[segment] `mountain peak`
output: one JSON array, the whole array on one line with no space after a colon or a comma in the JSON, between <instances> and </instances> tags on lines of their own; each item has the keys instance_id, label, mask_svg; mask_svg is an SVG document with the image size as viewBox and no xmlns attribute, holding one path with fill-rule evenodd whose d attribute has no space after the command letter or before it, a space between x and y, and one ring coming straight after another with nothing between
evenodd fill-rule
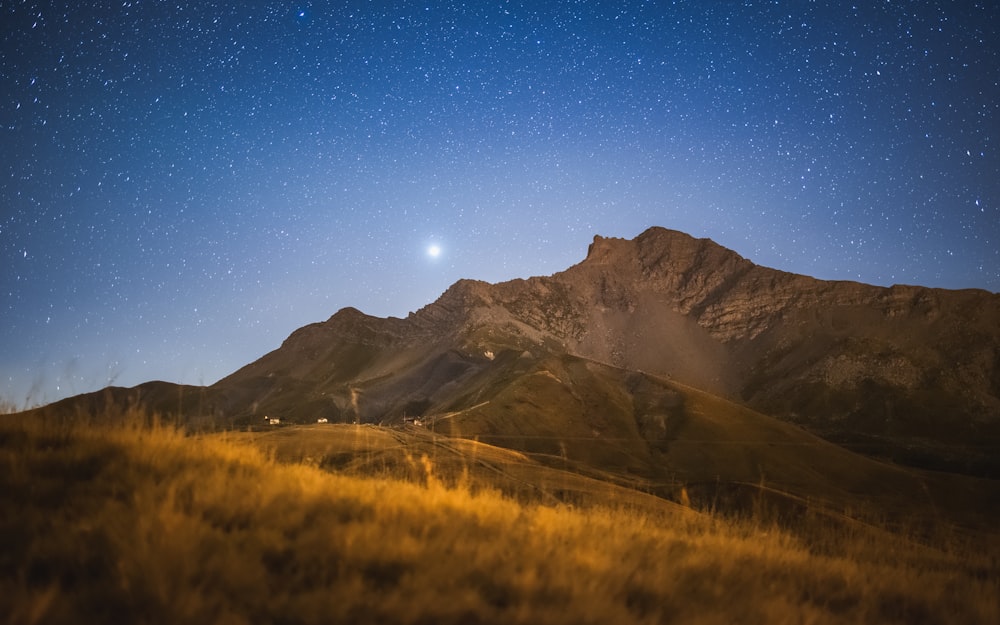
<instances>
[{"instance_id":1,"label":"mountain peak","mask_svg":"<svg viewBox=\"0 0 1000 625\"><path fill-rule=\"evenodd\" d=\"M348 306L343 308L342 308L332 315L328 320L328 322L352 320L356 320L365 318L369 316L353 306Z\"/></svg>"},{"instance_id":2,"label":"mountain peak","mask_svg":"<svg viewBox=\"0 0 1000 625\"><path fill-rule=\"evenodd\" d=\"M644 272L655 270L677 273L689 273L693 270L720 269L712 265L723 265L731 269L739 265L742 269L752 264L734 251L730 250L707 238L696 238L684 232L658 227L650 227L632 240L596 235L588 248L585 264L604 265L634 262L638 261Z\"/></svg>"},{"instance_id":3,"label":"mountain peak","mask_svg":"<svg viewBox=\"0 0 1000 625\"><path fill-rule=\"evenodd\" d=\"M585 260L592 263L605 263L609 261L616 251L620 249L630 242L624 239L604 237L600 235L595 235L592 242L589 246Z\"/></svg>"}]
</instances>

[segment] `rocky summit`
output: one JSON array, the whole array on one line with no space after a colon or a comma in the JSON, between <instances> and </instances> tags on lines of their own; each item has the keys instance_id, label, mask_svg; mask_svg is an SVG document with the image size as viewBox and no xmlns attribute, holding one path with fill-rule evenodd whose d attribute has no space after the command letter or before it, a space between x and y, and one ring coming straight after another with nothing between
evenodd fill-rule
<instances>
[{"instance_id":1,"label":"rocky summit","mask_svg":"<svg viewBox=\"0 0 1000 625\"><path fill-rule=\"evenodd\" d=\"M994 452L1000 437L1000 295L978 290L957 291L910 286L881 287L847 281L826 281L761 267L710 240L653 227L632 240L595 237L583 261L558 274L493 284L465 279L454 284L437 300L404 319L371 317L351 307L296 331L277 349L209 387L175 392L160 385L137 387L162 411L184 411L216 424L251 425L273 416L286 422L347 421L393 423L422 418L459 430L464 436L492 436L501 444L566 455L566 441L599 437L636 440L645 452L670 442L671 429L686 418L684 388L695 389L803 428L839 445L906 464L986 475L1000 475Z\"/></svg>"}]
</instances>

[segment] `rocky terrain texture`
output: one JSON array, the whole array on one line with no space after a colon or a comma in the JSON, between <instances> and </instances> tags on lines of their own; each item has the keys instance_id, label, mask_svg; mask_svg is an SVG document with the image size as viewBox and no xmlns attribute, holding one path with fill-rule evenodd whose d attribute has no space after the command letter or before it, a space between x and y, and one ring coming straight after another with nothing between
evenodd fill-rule
<instances>
[{"instance_id":1,"label":"rocky terrain texture","mask_svg":"<svg viewBox=\"0 0 1000 625\"><path fill-rule=\"evenodd\" d=\"M596 238L585 261L553 279L580 286L575 289L594 302L586 333L571 338L570 351L626 367L669 374L700 387L739 400L763 412L804 425L839 442L882 452L891 446L899 460L932 463L931 456L947 457L947 445L958 445L953 461L960 462L970 444L987 456L997 448L1000 420L1000 295L977 290L953 291L901 285L886 288L845 281L824 281L758 266L711 241L653 228L632 241Z\"/></svg>"},{"instance_id":2,"label":"rocky terrain texture","mask_svg":"<svg viewBox=\"0 0 1000 625\"><path fill-rule=\"evenodd\" d=\"M281 347L212 386L197 390L143 389L161 410L193 411L208 420L248 425L274 415L291 422L340 421L399 423L403 418L461 414L466 434L523 435L523 442L574 431L581 438L612 432L647 440L669 440L670 422L684 416L683 401L667 382L688 385L799 426L847 448L917 466L1000 476L1000 462L994 459L1000 440L1000 295L978 290L953 291L912 286L881 287L845 281L825 281L762 267L709 240L653 227L632 240L595 237L583 262L555 275L494 284L460 280L434 302L403 319L370 317L350 307L293 333Z\"/></svg>"}]
</instances>

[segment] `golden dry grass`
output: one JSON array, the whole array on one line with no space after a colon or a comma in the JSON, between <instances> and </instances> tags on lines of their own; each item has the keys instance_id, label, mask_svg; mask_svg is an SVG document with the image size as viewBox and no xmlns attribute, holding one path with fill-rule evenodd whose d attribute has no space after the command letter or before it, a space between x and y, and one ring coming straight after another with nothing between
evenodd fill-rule
<instances>
[{"instance_id":1,"label":"golden dry grass","mask_svg":"<svg viewBox=\"0 0 1000 625\"><path fill-rule=\"evenodd\" d=\"M0 431L0 621L11 623L830 623L1000 623L1000 578L996 561L987 554L914 545L903 539L878 539L874 533L838 534L818 550L801 538L769 526L665 508L657 512L605 507L574 508L519 502L489 491L447 487L434 478L433 462L421 458L421 482L339 475L305 463L282 463L255 447L219 436L190 436L177 429L132 417L112 426L27 422L17 417L2 417Z\"/></svg>"}]
</instances>

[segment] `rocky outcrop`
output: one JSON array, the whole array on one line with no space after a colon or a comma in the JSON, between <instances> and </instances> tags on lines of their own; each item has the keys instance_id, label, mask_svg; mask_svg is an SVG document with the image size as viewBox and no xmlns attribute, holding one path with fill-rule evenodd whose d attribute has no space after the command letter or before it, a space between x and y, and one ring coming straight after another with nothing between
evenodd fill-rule
<instances>
[{"instance_id":1,"label":"rocky outcrop","mask_svg":"<svg viewBox=\"0 0 1000 625\"><path fill-rule=\"evenodd\" d=\"M805 425L826 436L907 461L906 447L934 445L927 441L976 442L1000 440L1000 295L978 290L953 291L905 285L882 287L847 281L824 281L761 267L707 239L697 239L679 232L654 227L632 241L595 237L583 262L551 278L578 317L587 319L575 334L562 333L570 352L623 367L661 373L740 400L769 413ZM534 310L531 297L523 298L520 308Z\"/></svg>"}]
</instances>

